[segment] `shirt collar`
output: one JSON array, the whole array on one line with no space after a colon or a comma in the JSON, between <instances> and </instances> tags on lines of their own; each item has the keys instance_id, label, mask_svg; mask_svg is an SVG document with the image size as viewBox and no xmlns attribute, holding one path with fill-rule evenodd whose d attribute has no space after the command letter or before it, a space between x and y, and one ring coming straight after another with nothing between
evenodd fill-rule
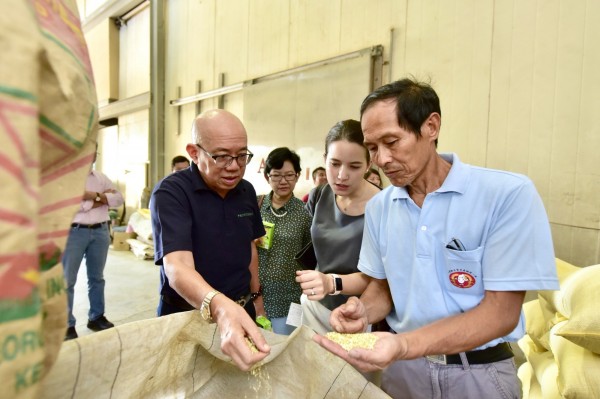
<instances>
[{"instance_id":1,"label":"shirt collar","mask_svg":"<svg viewBox=\"0 0 600 399\"><path fill-rule=\"evenodd\" d=\"M461 162L457 154L450 153L448 154L439 154L443 159L451 163L451 168L441 187L436 190L436 192L451 192L464 193L468 186L470 170L469 167Z\"/></svg>"},{"instance_id":2,"label":"shirt collar","mask_svg":"<svg viewBox=\"0 0 600 399\"><path fill-rule=\"evenodd\" d=\"M285 210L289 208L293 209L295 194L293 192L292 195L288 201L281 207L279 209ZM274 195L274 191L272 189L271 192L265 196L264 200L266 200L268 205L272 207L272 196Z\"/></svg>"}]
</instances>

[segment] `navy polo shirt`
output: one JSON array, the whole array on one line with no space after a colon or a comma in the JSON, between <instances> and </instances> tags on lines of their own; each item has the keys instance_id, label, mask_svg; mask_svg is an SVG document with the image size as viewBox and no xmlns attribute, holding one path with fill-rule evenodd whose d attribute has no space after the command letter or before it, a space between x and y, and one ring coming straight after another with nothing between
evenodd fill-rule
<instances>
[{"instance_id":1,"label":"navy polo shirt","mask_svg":"<svg viewBox=\"0 0 600 399\"><path fill-rule=\"evenodd\" d=\"M161 265L160 295L179 296L170 286L163 267L163 256L175 251L192 251L196 271L213 287L234 300L249 292L251 275L249 269L251 258L251 241L265 234L254 188L248 181L243 180L223 198L207 186L200 174L196 164L192 163L189 168L172 174L166 177L155 186L150 203L155 253L155 264Z\"/></svg>"}]
</instances>

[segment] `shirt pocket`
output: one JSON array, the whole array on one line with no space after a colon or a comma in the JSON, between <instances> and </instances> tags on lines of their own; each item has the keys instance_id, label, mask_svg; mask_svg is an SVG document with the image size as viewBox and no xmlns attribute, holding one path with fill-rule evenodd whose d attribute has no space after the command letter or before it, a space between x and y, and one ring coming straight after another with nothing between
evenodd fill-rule
<instances>
[{"instance_id":1,"label":"shirt pocket","mask_svg":"<svg viewBox=\"0 0 600 399\"><path fill-rule=\"evenodd\" d=\"M481 261L485 247L481 246L474 250L466 251L460 251L444 248L445 266L444 287L451 293L466 295L483 295L484 291Z\"/></svg>"}]
</instances>

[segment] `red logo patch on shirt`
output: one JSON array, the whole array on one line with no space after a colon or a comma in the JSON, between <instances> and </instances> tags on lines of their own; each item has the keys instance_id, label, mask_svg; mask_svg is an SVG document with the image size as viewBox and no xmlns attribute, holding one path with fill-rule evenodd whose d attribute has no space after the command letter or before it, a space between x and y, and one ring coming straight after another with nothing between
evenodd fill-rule
<instances>
[{"instance_id":1,"label":"red logo patch on shirt","mask_svg":"<svg viewBox=\"0 0 600 399\"><path fill-rule=\"evenodd\" d=\"M469 288L475 285L476 281L475 277L469 273L462 271L460 272L454 272L449 275L449 279L451 284L459 288Z\"/></svg>"}]
</instances>

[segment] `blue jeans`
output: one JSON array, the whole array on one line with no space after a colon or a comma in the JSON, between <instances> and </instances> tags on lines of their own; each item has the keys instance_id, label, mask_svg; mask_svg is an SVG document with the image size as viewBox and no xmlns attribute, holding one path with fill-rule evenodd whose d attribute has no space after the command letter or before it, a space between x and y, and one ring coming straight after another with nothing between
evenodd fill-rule
<instances>
[{"instance_id":1,"label":"blue jeans","mask_svg":"<svg viewBox=\"0 0 600 399\"><path fill-rule=\"evenodd\" d=\"M78 271L85 255L88 280L88 295L90 306L88 316L89 320L95 320L104 314L105 310L105 305L104 292L105 282L103 274L107 257L108 250L110 243L110 236L107 223L99 228L94 229L75 227L71 227L66 247L63 256L64 275L66 280L67 288L68 310L68 323L69 327L74 327L76 323L76 319L73 315L73 309L74 287L76 283Z\"/></svg>"}]
</instances>

